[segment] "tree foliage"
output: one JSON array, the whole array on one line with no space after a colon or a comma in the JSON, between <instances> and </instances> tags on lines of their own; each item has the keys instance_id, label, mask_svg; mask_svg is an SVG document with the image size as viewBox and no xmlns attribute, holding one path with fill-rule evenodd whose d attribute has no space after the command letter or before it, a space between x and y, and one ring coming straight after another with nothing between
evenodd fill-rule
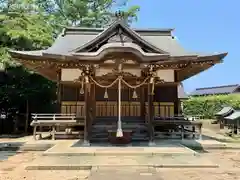
<instances>
[{"instance_id":1,"label":"tree foliage","mask_svg":"<svg viewBox=\"0 0 240 180\"><path fill-rule=\"evenodd\" d=\"M200 115L204 117L205 118L214 118L214 114L221 110L223 106L231 106L235 109L240 109L240 95L234 94L230 94L232 95L221 95L217 96L217 95L212 96L198 97L193 97L185 101L184 102L184 114L189 115Z\"/></svg>"},{"instance_id":2,"label":"tree foliage","mask_svg":"<svg viewBox=\"0 0 240 180\"><path fill-rule=\"evenodd\" d=\"M23 102L30 99L35 102L40 97L52 98L56 96L51 92L54 84L40 76L29 72L23 67L10 58L8 53L8 49L21 50L27 51L32 50L44 49L50 46L53 42L57 34L62 30L63 26L101 27L108 25L113 20L113 11L120 8L125 9L129 17L129 23L137 19L136 14L140 7L137 6L127 7L128 0L0 0L0 69L6 68L4 72L0 72L0 108L4 106L6 108L12 106L16 106L20 107Z\"/></svg>"}]
</instances>

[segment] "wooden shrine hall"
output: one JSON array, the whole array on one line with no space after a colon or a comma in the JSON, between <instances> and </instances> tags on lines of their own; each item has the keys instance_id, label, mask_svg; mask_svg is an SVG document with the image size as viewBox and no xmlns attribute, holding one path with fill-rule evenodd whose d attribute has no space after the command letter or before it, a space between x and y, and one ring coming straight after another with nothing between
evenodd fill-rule
<instances>
[{"instance_id":1,"label":"wooden shrine hall","mask_svg":"<svg viewBox=\"0 0 240 180\"><path fill-rule=\"evenodd\" d=\"M135 29L131 28L126 24L122 13L118 13L115 21L105 28L98 28L68 27L63 30L51 47L45 50L27 51L10 51L11 56L28 68L57 83L58 88L57 93L57 97L58 107L55 113L48 119L53 127L52 133L55 134L59 129L64 128L69 135L76 129L83 132L85 142L106 141L114 142L114 137L118 137L121 141L126 142L137 140L143 140L152 142L158 135L162 134L167 136L169 132L174 132L184 138L184 134L189 131L184 127L188 125L193 126L192 134L195 135L195 126L201 127L200 123L189 121L182 116L181 100L187 98L181 82L221 62L228 53L210 54L201 54L185 50L178 42L172 34L173 29ZM40 115L35 115L35 126L41 126L41 120ZM78 122L79 118L83 120L82 127L74 127L75 125L82 126ZM77 123L71 123L71 128L68 127L68 119ZM64 122L64 127L58 128L56 126ZM43 125L49 121L42 121Z\"/></svg>"}]
</instances>

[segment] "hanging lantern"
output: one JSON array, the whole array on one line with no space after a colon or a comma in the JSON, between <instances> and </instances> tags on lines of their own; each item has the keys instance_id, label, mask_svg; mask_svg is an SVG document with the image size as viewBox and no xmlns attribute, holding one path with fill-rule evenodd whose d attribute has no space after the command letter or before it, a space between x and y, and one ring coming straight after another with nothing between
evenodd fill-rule
<instances>
[{"instance_id":1,"label":"hanging lantern","mask_svg":"<svg viewBox=\"0 0 240 180\"><path fill-rule=\"evenodd\" d=\"M84 94L84 90L83 85L84 87L83 81L82 79L81 85L80 94Z\"/></svg>"},{"instance_id":2,"label":"hanging lantern","mask_svg":"<svg viewBox=\"0 0 240 180\"><path fill-rule=\"evenodd\" d=\"M107 88L105 90L104 97L105 99L109 99L108 98Z\"/></svg>"},{"instance_id":3,"label":"hanging lantern","mask_svg":"<svg viewBox=\"0 0 240 180\"><path fill-rule=\"evenodd\" d=\"M0 117L0 119L6 119L7 116L5 112L1 112Z\"/></svg>"},{"instance_id":4,"label":"hanging lantern","mask_svg":"<svg viewBox=\"0 0 240 180\"><path fill-rule=\"evenodd\" d=\"M151 77L150 80L150 84L153 84L154 82L154 77Z\"/></svg>"},{"instance_id":5,"label":"hanging lantern","mask_svg":"<svg viewBox=\"0 0 240 180\"><path fill-rule=\"evenodd\" d=\"M83 87L81 87L80 92L80 94L84 94L84 90Z\"/></svg>"},{"instance_id":6,"label":"hanging lantern","mask_svg":"<svg viewBox=\"0 0 240 180\"><path fill-rule=\"evenodd\" d=\"M136 91L136 89L134 89L132 98L135 99L139 98L138 97Z\"/></svg>"}]
</instances>

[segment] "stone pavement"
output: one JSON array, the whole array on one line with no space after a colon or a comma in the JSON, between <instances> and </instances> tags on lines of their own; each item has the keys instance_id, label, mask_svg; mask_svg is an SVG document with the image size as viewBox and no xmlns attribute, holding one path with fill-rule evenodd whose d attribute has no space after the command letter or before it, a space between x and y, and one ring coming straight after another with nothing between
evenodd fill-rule
<instances>
[{"instance_id":1,"label":"stone pavement","mask_svg":"<svg viewBox=\"0 0 240 180\"><path fill-rule=\"evenodd\" d=\"M89 156L106 155L138 155L164 155L168 154L173 155L171 154L178 155L194 155L196 152L180 144L179 142L163 141L156 143L156 146L152 147L133 147L129 146L119 147L101 147L93 146L89 147L75 146L75 144L79 142L76 141L64 141L61 143L57 144L51 148L44 152L44 155L49 156L81 156L85 155Z\"/></svg>"},{"instance_id":2,"label":"stone pavement","mask_svg":"<svg viewBox=\"0 0 240 180\"><path fill-rule=\"evenodd\" d=\"M108 180L112 179L117 180L126 180L130 179L143 180L164 180L160 177L160 173L156 172L156 169L154 168L148 168L144 167L139 168L133 167L126 167L122 168L116 167L101 167L94 170L93 169L88 179L91 180Z\"/></svg>"},{"instance_id":3,"label":"stone pavement","mask_svg":"<svg viewBox=\"0 0 240 180\"><path fill-rule=\"evenodd\" d=\"M110 166L121 167L125 166L128 167L147 167L174 168L178 167L191 168L216 168L219 166L213 162L209 161L208 159L203 156L197 155L199 156L181 156L183 155L169 156L124 156L70 156L69 157L65 156L42 156L27 164L24 164L27 170L50 170L48 169L55 170L82 170L90 169L93 167L112 167Z\"/></svg>"},{"instance_id":4,"label":"stone pavement","mask_svg":"<svg viewBox=\"0 0 240 180\"><path fill-rule=\"evenodd\" d=\"M206 137L207 137L221 141L228 142L233 142L234 140L233 138L225 136L214 131L210 129L206 128L202 128L202 134Z\"/></svg>"}]
</instances>

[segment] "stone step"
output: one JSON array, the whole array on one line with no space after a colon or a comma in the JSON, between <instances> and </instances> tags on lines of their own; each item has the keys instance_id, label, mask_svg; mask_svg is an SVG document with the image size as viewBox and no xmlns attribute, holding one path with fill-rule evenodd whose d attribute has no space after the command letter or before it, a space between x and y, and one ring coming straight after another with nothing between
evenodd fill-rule
<instances>
[{"instance_id":1,"label":"stone step","mask_svg":"<svg viewBox=\"0 0 240 180\"><path fill-rule=\"evenodd\" d=\"M127 123L122 123L122 127L128 127L137 128L135 127L140 128L146 128L147 126L147 124L143 123L138 123L140 124L136 123L131 123L133 124ZM108 124L104 123L100 124L100 123L98 124L93 124L92 127L102 128L117 127L117 124Z\"/></svg>"},{"instance_id":2,"label":"stone step","mask_svg":"<svg viewBox=\"0 0 240 180\"><path fill-rule=\"evenodd\" d=\"M143 117L127 116L121 116L121 119L124 120L145 120L145 118ZM96 119L102 119L113 120L117 120L118 118L118 116L96 116L95 120Z\"/></svg>"},{"instance_id":3,"label":"stone step","mask_svg":"<svg viewBox=\"0 0 240 180\"><path fill-rule=\"evenodd\" d=\"M146 129L136 129L128 128L124 128L124 130L131 130L133 134L134 133L144 133L142 134L147 133L148 133L148 130ZM95 129L95 128L90 131L93 133L104 133L108 134L108 130L116 130L116 128L108 129Z\"/></svg>"},{"instance_id":4,"label":"stone step","mask_svg":"<svg viewBox=\"0 0 240 180\"><path fill-rule=\"evenodd\" d=\"M108 137L109 136L108 133L103 132L99 132L97 133L92 133L92 135L90 136L95 137ZM147 133L134 133L133 132L132 137L148 137L149 134Z\"/></svg>"},{"instance_id":5,"label":"stone step","mask_svg":"<svg viewBox=\"0 0 240 180\"><path fill-rule=\"evenodd\" d=\"M91 137L90 140L90 142L105 142L109 141L108 138L109 137Z\"/></svg>"},{"instance_id":6,"label":"stone step","mask_svg":"<svg viewBox=\"0 0 240 180\"><path fill-rule=\"evenodd\" d=\"M117 122L109 122L111 123L107 122L93 122L94 123L91 125L95 126L93 125L101 126L105 126L103 125L108 126L117 126ZM147 124L143 122L123 122L122 125L126 125L131 126L135 125L142 126L147 126Z\"/></svg>"},{"instance_id":7,"label":"stone step","mask_svg":"<svg viewBox=\"0 0 240 180\"><path fill-rule=\"evenodd\" d=\"M102 134L104 133L100 134L101 133L97 134L92 134L92 136L90 137L95 138L108 138L108 134Z\"/></svg>"},{"instance_id":8,"label":"stone step","mask_svg":"<svg viewBox=\"0 0 240 180\"><path fill-rule=\"evenodd\" d=\"M179 155L179 153L175 154L177 155L165 156L163 152L159 152L160 154L150 156L148 155L159 150L152 149L152 151L146 152L144 149L141 153L139 150L125 150L121 150L124 148L119 148L120 150L113 153L111 152L113 151L105 152L111 155L105 156L101 155L102 151L96 151L97 155L93 156L78 156L78 153L74 156L42 156L41 158L37 158L30 163L25 164L26 170L77 170L90 169L93 167L104 167L102 166L111 167L115 166L120 167L125 166L130 168L134 166L161 168L218 168L219 166L213 162L209 161L209 159L205 157L201 156L194 156L190 153L181 153L184 155ZM121 153L117 156L115 154L117 153ZM124 155L129 154L129 156ZM164 155L160 155L162 153ZM138 154L138 156L135 155Z\"/></svg>"},{"instance_id":9,"label":"stone step","mask_svg":"<svg viewBox=\"0 0 240 180\"><path fill-rule=\"evenodd\" d=\"M96 117L96 118L93 123L91 133L91 141L94 142L108 142L108 138L109 134L108 135L108 130L117 129L117 123L118 117ZM122 128L126 130L132 130L132 141L141 141L148 140L148 128L144 118L138 117L122 117Z\"/></svg>"}]
</instances>

